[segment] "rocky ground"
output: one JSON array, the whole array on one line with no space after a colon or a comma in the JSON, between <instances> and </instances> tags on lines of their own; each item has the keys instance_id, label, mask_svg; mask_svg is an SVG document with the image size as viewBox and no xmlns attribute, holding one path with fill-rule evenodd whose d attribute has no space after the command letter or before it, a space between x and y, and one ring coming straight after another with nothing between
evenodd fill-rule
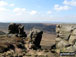
<instances>
[{"instance_id":1,"label":"rocky ground","mask_svg":"<svg viewBox=\"0 0 76 57\"><path fill-rule=\"evenodd\" d=\"M75 29L72 30L75 32L73 33L74 32L69 32L67 33L68 30L71 31L70 29L72 29L70 27L66 27L66 25L64 28L64 26L60 28L58 29L60 30L56 29L56 33L58 34L52 34L47 32L43 32L42 39L40 45L41 45L41 49L37 49L37 50L32 49L26 50L25 46L29 46L27 45L25 45L26 40L24 37L24 39L20 37L16 37L15 34L11 35L11 33L8 37L7 32L9 31L5 28L1 28L0 31L0 57L76 57L76 56L59 56L60 54L60 52L68 52L65 50L67 49L63 47L68 47L68 51L73 51L73 48L72 48L74 45L76 49L76 44L75 46L76 43L75 44L76 41L71 41L75 39L76 39L76 36L74 35L76 35L76 29L75 26L76 28L75 24L73 27L74 29L75 27ZM52 45L56 44L54 43L57 43L56 47L57 48L53 50L52 48L51 50ZM66 42L72 43L73 42L75 43L72 45L65 45L69 43ZM75 36L75 37L70 37L72 36L69 37L68 35L72 35ZM29 33L30 32L25 30L28 35ZM59 34L59 36L56 35ZM71 39L70 41L68 40ZM58 32L59 31L61 32Z\"/></svg>"},{"instance_id":2,"label":"rocky ground","mask_svg":"<svg viewBox=\"0 0 76 57\"><path fill-rule=\"evenodd\" d=\"M38 50L40 49L36 50L33 50L33 49L26 51L26 49L24 47L24 43L22 42L26 41L21 38L17 37L16 38L13 34L11 38L10 36L12 35L8 36L4 33L3 36L1 33L0 38L0 57L55 57L56 55L50 52L52 51L50 50L51 46L55 43L55 35L47 33L43 33L43 35L42 40L40 46L41 44L42 49ZM18 47L19 47L19 48L18 49Z\"/></svg>"}]
</instances>

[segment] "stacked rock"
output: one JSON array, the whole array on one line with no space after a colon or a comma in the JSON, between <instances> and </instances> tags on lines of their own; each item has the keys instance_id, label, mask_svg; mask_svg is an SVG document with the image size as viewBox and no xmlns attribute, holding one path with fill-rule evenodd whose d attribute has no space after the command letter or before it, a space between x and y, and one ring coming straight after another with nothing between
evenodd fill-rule
<instances>
[{"instance_id":1,"label":"stacked rock","mask_svg":"<svg viewBox=\"0 0 76 57\"><path fill-rule=\"evenodd\" d=\"M76 26L75 25L63 24L58 24L56 27L56 35L57 33L56 40L56 48L59 49L65 48L68 53L68 51L71 52L75 52L76 50Z\"/></svg>"},{"instance_id":2,"label":"stacked rock","mask_svg":"<svg viewBox=\"0 0 76 57\"><path fill-rule=\"evenodd\" d=\"M35 48L34 46L35 49L41 48L40 43L42 39L42 37L43 31L42 31L38 29L32 29L29 34L28 36L31 40L32 44L34 44Z\"/></svg>"},{"instance_id":3,"label":"stacked rock","mask_svg":"<svg viewBox=\"0 0 76 57\"><path fill-rule=\"evenodd\" d=\"M24 26L20 24L11 23L8 28L8 32L9 36L11 34L13 34L11 35L16 34L17 37L27 37L26 32L24 30Z\"/></svg>"}]
</instances>

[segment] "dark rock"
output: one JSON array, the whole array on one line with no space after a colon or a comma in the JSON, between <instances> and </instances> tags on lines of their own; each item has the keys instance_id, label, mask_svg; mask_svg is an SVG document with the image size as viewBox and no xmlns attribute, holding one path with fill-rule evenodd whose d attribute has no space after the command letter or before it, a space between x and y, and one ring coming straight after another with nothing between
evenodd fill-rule
<instances>
[{"instance_id":1,"label":"dark rock","mask_svg":"<svg viewBox=\"0 0 76 57\"><path fill-rule=\"evenodd\" d=\"M41 31L37 29L33 29L30 33L29 35L31 39L32 43L37 47L33 47L35 48L38 49L36 48L41 48L40 44L42 37L43 31Z\"/></svg>"},{"instance_id":2,"label":"dark rock","mask_svg":"<svg viewBox=\"0 0 76 57\"><path fill-rule=\"evenodd\" d=\"M17 37L27 37L26 32L24 32L24 26L20 24L11 23L8 28L8 32L9 30L8 34L16 34Z\"/></svg>"}]
</instances>

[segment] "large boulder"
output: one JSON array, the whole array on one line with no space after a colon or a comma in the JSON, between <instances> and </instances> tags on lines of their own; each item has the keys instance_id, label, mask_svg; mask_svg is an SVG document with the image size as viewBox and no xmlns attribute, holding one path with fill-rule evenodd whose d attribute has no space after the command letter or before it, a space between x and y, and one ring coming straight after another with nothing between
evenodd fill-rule
<instances>
[{"instance_id":1,"label":"large boulder","mask_svg":"<svg viewBox=\"0 0 76 57\"><path fill-rule=\"evenodd\" d=\"M16 34L17 37L27 37L26 32L24 30L24 26L20 24L11 23L8 28L8 32L9 30L8 34Z\"/></svg>"},{"instance_id":2,"label":"large boulder","mask_svg":"<svg viewBox=\"0 0 76 57\"><path fill-rule=\"evenodd\" d=\"M41 48L40 44L42 37L43 31L36 29L34 29L30 31L29 37L31 38L31 42L35 45L36 48Z\"/></svg>"},{"instance_id":3,"label":"large boulder","mask_svg":"<svg viewBox=\"0 0 76 57\"><path fill-rule=\"evenodd\" d=\"M75 52L76 50L76 25L72 24L58 24L56 27L56 36L57 34L56 39L56 44L55 42L56 45L56 49L54 50L58 49L62 52Z\"/></svg>"}]
</instances>

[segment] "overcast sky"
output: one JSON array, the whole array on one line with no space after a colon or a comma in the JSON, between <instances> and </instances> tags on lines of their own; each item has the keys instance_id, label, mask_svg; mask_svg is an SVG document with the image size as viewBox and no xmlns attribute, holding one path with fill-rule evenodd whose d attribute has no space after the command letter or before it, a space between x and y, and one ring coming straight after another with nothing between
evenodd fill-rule
<instances>
[{"instance_id":1,"label":"overcast sky","mask_svg":"<svg viewBox=\"0 0 76 57\"><path fill-rule=\"evenodd\" d=\"M40 22L44 23L44 22L48 23L49 21L49 23L54 22L65 22L70 23L68 22L72 23L76 23L76 0L0 0L0 22L22 22L20 23L25 22L23 23L32 22Z\"/></svg>"}]
</instances>

